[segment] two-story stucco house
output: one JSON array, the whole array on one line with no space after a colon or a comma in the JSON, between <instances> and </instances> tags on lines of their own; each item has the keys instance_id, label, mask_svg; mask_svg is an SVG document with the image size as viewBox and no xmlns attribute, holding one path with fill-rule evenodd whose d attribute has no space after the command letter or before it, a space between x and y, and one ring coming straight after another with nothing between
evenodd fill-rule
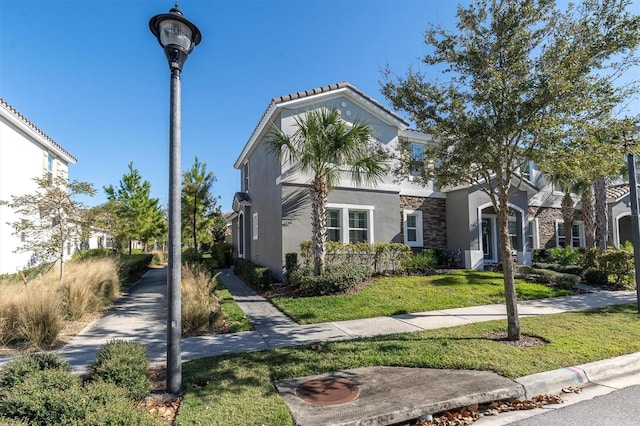
<instances>
[{"instance_id":1,"label":"two-story stucco house","mask_svg":"<svg viewBox=\"0 0 640 426\"><path fill-rule=\"evenodd\" d=\"M232 238L236 256L271 268L275 277L281 280L283 273L284 254L299 251L300 242L311 239L311 208L308 187L310 176L305 176L271 154L266 142L273 127L292 134L296 129L295 118L309 110L319 108L338 109L345 121L350 122L357 118L367 121L375 131L378 143L397 152L401 146L408 146L410 154L416 158L423 157L425 145L433 142L431 136L411 129L407 121L349 83L343 82L272 99L234 165L241 173L241 187L233 199ZM488 196L476 187L437 188L432 182L425 186L413 183L411 174L422 172L413 169L405 179L399 180L390 175L374 187L359 187L345 177L329 194L327 209L328 239L345 242L401 242L415 248L437 248L455 253L460 266L477 269L500 261L495 215ZM562 196L532 164L515 195L510 200L512 215L509 225L511 240L518 263L527 264L531 262L531 249L565 245L564 229L560 207ZM629 238L630 223L627 192L618 187L619 194L610 190L609 211L613 242L620 243ZM585 246L584 228L577 210L572 238L574 247Z\"/></svg>"},{"instance_id":2,"label":"two-story stucco house","mask_svg":"<svg viewBox=\"0 0 640 426\"><path fill-rule=\"evenodd\" d=\"M37 177L47 177L52 180L57 176L68 177L68 164L76 164L76 158L16 110L4 100L0 98L0 200L11 201L11 196L22 195L32 193L36 190L37 186L33 179ZM12 235L13 229L8 223L13 223L21 219L7 205L0 205L0 273L13 273L30 266L37 262L30 253L15 253L15 249L21 245L20 236Z\"/></svg>"}]
</instances>

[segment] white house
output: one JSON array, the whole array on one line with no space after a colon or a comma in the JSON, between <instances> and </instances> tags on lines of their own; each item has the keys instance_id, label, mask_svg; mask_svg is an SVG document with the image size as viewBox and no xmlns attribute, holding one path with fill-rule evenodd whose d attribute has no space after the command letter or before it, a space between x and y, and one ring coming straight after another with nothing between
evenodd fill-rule
<instances>
[{"instance_id":1,"label":"white house","mask_svg":"<svg viewBox=\"0 0 640 426\"><path fill-rule=\"evenodd\" d=\"M33 179L42 176L53 179L58 176L66 178L68 174L68 164L76 164L76 158L0 97L0 200L10 201L12 196L22 195L32 193L36 190L37 186ZM13 229L9 224L20 220L9 206L0 205L0 274L7 273L14 273L29 266L33 266L37 261L31 253L16 253L16 248L21 245L20 236L12 235Z\"/></svg>"}]
</instances>

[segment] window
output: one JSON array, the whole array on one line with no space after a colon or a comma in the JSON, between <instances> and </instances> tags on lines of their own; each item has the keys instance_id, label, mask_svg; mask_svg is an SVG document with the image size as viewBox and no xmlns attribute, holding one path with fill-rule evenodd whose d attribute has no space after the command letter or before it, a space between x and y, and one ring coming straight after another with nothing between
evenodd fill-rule
<instances>
[{"instance_id":1,"label":"window","mask_svg":"<svg viewBox=\"0 0 640 426\"><path fill-rule=\"evenodd\" d=\"M49 185L52 185L53 181L54 163L54 158L49 153L45 152L44 153L44 169L43 176L46 180Z\"/></svg>"},{"instance_id":2,"label":"window","mask_svg":"<svg viewBox=\"0 0 640 426\"><path fill-rule=\"evenodd\" d=\"M240 258L244 258L245 228L245 217L244 213L240 212L238 218L238 255Z\"/></svg>"},{"instance_id":3,"label":"window","mask_svg":"<svg viewBox=\"0 0 640 426\"><path fill-rule=\"evenodd\" d=\"M72 253L72 244L71 242L67 242L67 255L71 255Z\"/></svg>"},{"instance_id":4,"label":"window","mask_svg":"<svg viewBox=\"0 0 640 426\"><path fill-rule=\"evenodd\" d=\"M513 251L518 249L517 232L517 224L515 219L510 218L508 221L508 231L510 240L510 244Z\"/></svg>"},{"instance_id":5,"label":"window","mask_svg":"<svg viewBox=\"0 0 640 426\"><path fill-rule=\"evenodd\" d=\"M252 220L253 235L252 233L253 240L258 240L258 213L256 212L257 213L253 213L253 222Z\"/></svg>"},{"instance_id":6,"label":"window","mask_svg":"<svg viewBox=\"0 0 640 426\"><path fill-rule=\"evenodd\" d=\"M413 247L423 247L423 234L422 211L416 210L414 211L406 210L403 212L404 232L404 240L406 245Z\"/></svg>"},{"instance_id":7,"label":"window","mask_svg":"<svg viewBox=\"0 0 640 426\"><path fill-rule=\"evenodd\" d=\"M242 169L242 192L248 192L249 188L249 167L248 160L244 165Z\"/></svg>"},{"instance_id":8,"label":"window","mask_svg":"<svg viewBox=\"0 0 640 426\"><path fill-rule=\"evenodd\" d=\"M364 242L368 242L368 223L367 216L368 216L366 211L349 211L349 242L353 243Z\"/></svg>"},{"instance_id":9,"label":"window","mask_svg":"<svg viewBox=\"0 0 640 426\"><path fill-rule=\"evenodd\" d=\"M533 219L528 222L527 246L527 251L531 251L533 249L538 248L536 244L537 238L537 219Z\"/></svg>"},{"instance_id":10,"label":"window","mask_svg":"<svg viewBox=\"0 0 640 426\"><path fill-rule=\"evenodd\" d=\"M341 237L340 210L334 209L328 209L327 212L326 226L327 230L327 237L328 241L332 241L341 242Z\"/></svg>"},{"instance_id":11,"label":"window","mask_svg":"<svg viewBox=\"0 0 640 426\"><path fill-rule=\"evenodd\" d=\"M327 208L326 224L327 232L327 239L331 241L343 242L343 244L360 242L373 243L373 216L374 206L362 206L328 203Z\"/></svg>"},{"instance_id":12,"label":"window","mask_svg":"<svg viewBox=\"0 0 640 426\"><path fill-rule=\"evenodd\" d=\"M424 145L417 143L409 143L410 167L410 175L417 177L423 176L424 168L424 153L425 149Z\"/></svg>"},{"instance_id":13,"label":"window","mask_svg":"<svg viewBox=\"0 0 640 426\"><path fill-rule=\"evenodd\" d=\"M575 222L572 227L572 247L585 247L584 238L584 228L582 222ZM566 247L565 229L563 221L556 221L556 245L559 247Z\"/></svg>"}]
</instances>

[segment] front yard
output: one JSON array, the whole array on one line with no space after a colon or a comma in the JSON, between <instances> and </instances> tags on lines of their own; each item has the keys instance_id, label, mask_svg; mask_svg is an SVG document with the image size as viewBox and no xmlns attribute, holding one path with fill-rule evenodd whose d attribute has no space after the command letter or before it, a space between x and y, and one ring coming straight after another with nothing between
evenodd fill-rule
<instances>
[{"instance_id":1,"label":"front yard","mask_svg":"<svg viewBox=\"0 0 640 426\"><path fill-rule=\"evenodd\" d=\"M502 275L495 272L467 270L456 270L443 274L428 276L409 276L377 278L353 294L310 297L294 297L286 296L272 297L271 301L280 309L300 324L307 324L395 315L400 314L499 303L504 303L504 289ZM568 295L570 291L516 279L517 300L527 300Z\"/></svg>"}]
</instances>

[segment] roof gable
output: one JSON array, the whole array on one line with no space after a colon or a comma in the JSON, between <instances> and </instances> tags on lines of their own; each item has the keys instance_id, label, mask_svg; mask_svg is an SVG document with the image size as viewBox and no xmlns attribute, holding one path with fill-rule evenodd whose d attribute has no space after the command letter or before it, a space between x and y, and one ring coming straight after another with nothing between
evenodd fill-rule
<instances>
[{"instance_id":1,"label":"roof gable","mask_svg":"<svg viewBox=\"0 0 640 426\"><path fill-rule=\"evenodd\" d=\"M50 137L2 98L0 98L0 115L6 119L12 124L25 133L34 139L34 140L50 150L68 163L74 164L78 161L75 157Z\"/></svg>"},{"instance_id":2,"label":"roof gable","mask_svg":"<svg viewBox=\"0 0 640 426\"><path fill-rule=\"evenodd\" d=\"M269 124L277 115L280 110L286 107L289 108L306 104L317 103L323 99L330 99L337 96L343 95L348 97L362 108L381 120L401 130L405 130L409 127L409 123L399 115L387 108L377 101L347 82L339 83L273 98L261 118L248 141L245 145L234 165L237 169L241 167L246 158L267 128Z\"/></svg>"}]
</instances>

